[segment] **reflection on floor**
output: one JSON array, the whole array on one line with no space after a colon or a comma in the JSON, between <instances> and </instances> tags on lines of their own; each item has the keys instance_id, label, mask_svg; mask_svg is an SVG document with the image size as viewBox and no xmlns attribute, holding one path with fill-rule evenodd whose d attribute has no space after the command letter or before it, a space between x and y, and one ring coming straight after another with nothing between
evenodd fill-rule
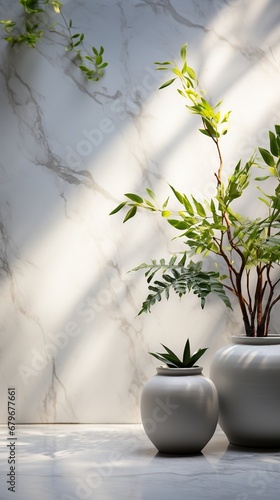
<instances>
[{"instance_id":1,"label":"reflection on floor","mask_svg":"<svg viewBox=\"0 0 280 500\"><path fill-rule=\"evenodd\" d=\"M93 500L215 500L219 499L240 500L280 500L280 451L247 450L231 446L221 430L217 430L213 438L199 455L191 456L171 456L158 453L144 433L141 425L22 425L17 426L14 442L9 435L7 426L0 426L0 500ZM8 488L13 486L13 478L16 484L16 492L12 493Z\"/></svg>"}]
</instances>

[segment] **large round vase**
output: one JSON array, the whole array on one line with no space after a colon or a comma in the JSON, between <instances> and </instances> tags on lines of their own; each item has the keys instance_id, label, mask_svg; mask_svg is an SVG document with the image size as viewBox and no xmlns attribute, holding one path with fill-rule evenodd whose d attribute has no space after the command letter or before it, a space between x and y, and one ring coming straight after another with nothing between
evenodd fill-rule
<instances>
[{"instance_id":1,"label":"large round vase","mask_svg":"<svg viewBox=\"0 0 280 500\"><path fill-rule=\"evenodd\" d=\"M280 448L280 336L278 337L232 337L232 344L223 347L217 351L213 359L210 372L210 376L217 388L219 400L219 424L232 444L241 446L252 447Z\"/></svg>"},{"instance_id":2,"label":"large round vase","mask_svg":"<svg viewBox=\"0 0 280 500\"><path fill-rule=\"evenodd\" d=\"M202 374L202 368L197 366L190 368L173 368L163 367L157 368L157 374L146 382L142 392L141 403L141 414L143 426L147 435L154 445L161 453L188 454L200 452L210 439L215 431L218 419L218 401L217 392L213 382Z\"/></svg>"}]
</instances>

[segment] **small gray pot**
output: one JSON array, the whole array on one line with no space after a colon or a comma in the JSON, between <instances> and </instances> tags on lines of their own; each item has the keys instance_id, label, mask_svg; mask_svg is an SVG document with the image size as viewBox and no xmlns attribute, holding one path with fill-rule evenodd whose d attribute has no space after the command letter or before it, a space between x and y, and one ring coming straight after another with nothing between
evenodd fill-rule
<instances>
[{"instance_id":1,"label":"small gray pot","mask_svg":"<svg viewBox=\"0 0 280 500\"><path fill-rule=\"evenodd\" d=\"M196 366L191 368L177 368L161 367L157 368L157 374L146 382L142 392L141 403L141 416L144 429L147 435L156 448L162 453L185 454L199 453L211 438L216 428L218 417L218 399L216 389L212 381L203 375L201 367Z\"/></svg>"}]
</instances>

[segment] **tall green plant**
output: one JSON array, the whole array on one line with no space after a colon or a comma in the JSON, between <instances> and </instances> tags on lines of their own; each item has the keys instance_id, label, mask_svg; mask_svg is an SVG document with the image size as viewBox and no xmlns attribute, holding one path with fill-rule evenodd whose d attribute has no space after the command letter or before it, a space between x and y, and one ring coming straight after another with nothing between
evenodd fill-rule
<instances>
[{"instance_id":1,"label":"tall green plant","mask_svg":"<svg viewBox=\"0 0 280 500\"><path fill-rule=\"evenodd\" d=\"M65 50L72 53L79 67L88 80L98 81L103 75L108 63L103 61L104 48L102 46L98 49L92 45L90 54L82 50L84 42L84 33L79 33L74 31L72 18L68 21L63 12L63 4L55 0L21 0L18 2L22 5L23 11L23 17L17 20L11 19L2 19L0 22L6 34L4 39L13 46L20 44L25 44L30 47L34 48L39 40L44 36L44 30L57 34L61 40L65 39ZM63 26L56 22L50 24L46 22L50 12L54 13L61 18Z\"/></svg>"},{"instance_id":2,"label":"tall green plant","mask_svg":"<svg viewBox=\"0 0 280 500\"><path fill-rule=\"evenodd\" d=\"M141 209L159 213L180 235L190 254L201 254L204 259L209 253L223 260L228 274L222 275L216 271L202 271L202 260L195 266L192 261L186 265L185 252L183 252L183 260L177 264L172 258L168 265L163 261L140 265L134 270L145 269L150 292L139 313L150 311L151 306L162 297L163 291L168 300L170 287L181 296L188 291L194 291L201 299L202 308L208 293L216 292L226 305L231 306L227 295L228 291L235 296L238 302L247 336L266 336L269 331L272 309L280 300L279 274L275 277L273 271L279 270L280 254L280 125L275 125L275 130L268 132L268 149L259 147L243 165L240 159L229 178L224 179L223 170L223 160L220 144L221 139L228 131L228 123L230 112L221 113L221 101L214 105L205 99L205 92L200 89L195 71L187 64L187 43L181 49L181 67L169 61L155 63L159 71L171 71L172 77L159 88L163 89L179 80L180 86L177 91L187 101L186 107L194 114L200 117L202 125L199 131L213 143L217 151L218 165L214 173L216 180L216 193L214 197L202 203L193 196L189 196L170 186L172 192L180 206L180 210L172 211L169 207L169 198L162 205L157 202L155 194L150 188L146 188L147 198L131 193L125 194L126 199L110 213L114 214L128 206L124 221L130 220ZM247 194L246 190L250 184L252 172L254 168L262 169L263 175L254 178L261 182L270 180L264 189L257 185L259 195L258 200L265 210L265 216L252 219L234 210L234 202ZM161 280L153 280L156 271L161 273Z\"/></svg>"}]
</instances>

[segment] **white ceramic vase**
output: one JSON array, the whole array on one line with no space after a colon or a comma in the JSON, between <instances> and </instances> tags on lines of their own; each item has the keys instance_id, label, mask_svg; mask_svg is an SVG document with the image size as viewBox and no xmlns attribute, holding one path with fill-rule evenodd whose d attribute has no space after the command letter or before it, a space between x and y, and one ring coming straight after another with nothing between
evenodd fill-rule
<instances>
[{"instance_id":1,"label":"white ceramic vase","mask_svg":"<svg viewBox=\"0 0 280 500\"><path fill-rule=\"evenodd\" d=\"M219 423L231 443L240 446L253 447L280 448L280 336L270 337L243 337L232 337L232 344L223 347L217 351L213 359L210 372L210 376L217 388L219 400Z\"/></svg>"},{"instance_id":2,"label":"white ceramic vase","mask_svg":"<svg viewBox=\"0 0 280 500\"><path fill-rule=\"evenodd\" d=\"M147 435L154 445L160 452L178 454L190 454L200 452L210 439L215 431L218 419L218 400L216 388L211 380L203 375L201 366L197 366L190 368L173 368L163 367L157 368L157 374L146 382L142 392L141 403L141 414L143 426Z\"/></svg>"}]
</instances>

